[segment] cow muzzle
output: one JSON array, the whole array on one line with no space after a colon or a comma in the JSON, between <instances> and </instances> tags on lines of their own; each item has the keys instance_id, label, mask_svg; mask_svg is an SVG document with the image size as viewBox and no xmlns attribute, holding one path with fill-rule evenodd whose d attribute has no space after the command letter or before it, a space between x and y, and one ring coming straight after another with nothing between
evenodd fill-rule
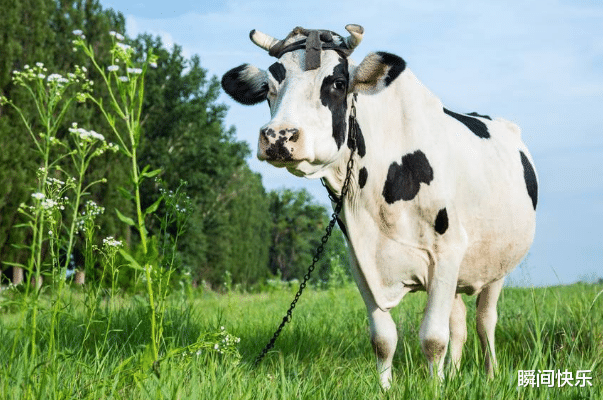
<instances>
[{"instance_id":1,"label":"cow muzzle","mask_svg":"<svg viewBox=\"0 0 603 400\"><path fill-rule=\"evenodd\" d=\"M258 158L264 161L281 163L293 162L300 159L296 155L296 148L299 148L298 140L300 139L301 132L299 129L282 127L274 128L269 126L261 129L258 148Z\"/></svg>"}]
</instances>

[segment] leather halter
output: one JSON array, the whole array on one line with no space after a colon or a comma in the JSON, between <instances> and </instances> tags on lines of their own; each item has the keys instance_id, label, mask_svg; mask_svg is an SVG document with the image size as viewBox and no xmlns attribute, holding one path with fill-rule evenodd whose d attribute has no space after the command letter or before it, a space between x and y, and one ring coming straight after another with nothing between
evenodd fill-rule
<instances>
[{"instance_id":1,"label":"leather halter","mask_svg":"<svg viewBox=\"0 0 603 400\"><path fill-rule=\"evenodd\" d=\"M296 28L290 33L285 41L290 37L301 34L308 37L285 46L275 46L269 50L269 54L274 57L280 58L286 53L302 49L306 50L305 67L305 71L316 69L320 67L321 50L336 50L341 56L346 57L350 55L353 50L349 49L341 37L337 34L329 31L321 30L308 30L301 28ZM334 37L340 38L337 44Z\"/></svg>"}]
</instances>

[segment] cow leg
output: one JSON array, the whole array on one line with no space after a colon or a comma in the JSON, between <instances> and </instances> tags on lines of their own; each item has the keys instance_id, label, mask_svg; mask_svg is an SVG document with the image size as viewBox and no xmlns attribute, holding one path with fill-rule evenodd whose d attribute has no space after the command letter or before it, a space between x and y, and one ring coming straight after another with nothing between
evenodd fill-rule
<instances>
[{"instance_id":1,"label":"cow leg","mask_svg":"<svg viewBox=\"0 0 603 400\"><path fill-rule=\"evenodd\" d=\"M396 326L389 312L382 311L378 307L374 306L368 313L370 325L371 343L377 359L376 364L380 379L381 385L385 388L389 388L392 377L392 362L397 344L397 333Z\"/></svg>"},{"instance_id":2,"label":"cow leg","mask_svg":"<svg viewBox=\"0 0 603 400\"><path fill-rule=\"evenodd\" d=\"M440 236L434 246L434 259L429 268L429 275L427 285L427 303L419 334L423 352L427 358L431 376L437 375L440 379L444 379L444 363L450 337L450 321L455 299L459 269L467 244L467 236L464 229L456 218L455 213L449 212L449 227L445 234ZM455 340L454 346L456 351L458 341ZM457 328L456 323L454 327L456 335Z\"/></svg>"},{"instance_id":3,"label":"cow leg","mask_svg":"<svg viewBox=\"0 0 603 400\"><path fill-rule=\"evenodd\" d=\"M377 359L376 364L382 387L386 389L390 387L392 376L392 362L397 344L397 333L396 326L389 312L381 310L377 305L369 289L365 279L358 269L358 262L354 255L350 253L350 269L366 306L367 310L370 327L370 335L371 343Z\"/></svg>"},{"instance_id":4,"label":"cow leg","mask_svg":"<svg viewBox=\"0 0 603 400\"><path fill-rule=\"evenodd\" d=\"M466 308L463 300L461 294L456 294L453 304L449 322L450 328L450 349L451 377L459 370L463 347L467 338L466 313Z\"/></svg>"},{"instance_id":5,"label":"cow leg","mask_svg":"<svg viewBox=\"0 0 603 400\"><path fill-rule=\"evenodd\" d=\"M437 287L431 287L428 291L428 299L424 318L420 330L419 335L423 351L428 361L430 373L433 377L437 372L437 376L441 379L445 378L443 370L445 357L447 351L450 334L449 323L456 286L456 279L448 283L441 281L434 282L431 286L436 286L435 283L438 283Z\"/></svg>"},{"instance_id":6,"label":"cow leg","mask_svg":"<svg viewBox=\"0 0 603 400\"><path fill-rule=\"evenodd\" d=\"M480 340L482 349L484 353L485 365L486 370L489 377L493 377L497 364L495 352L495 328L497 321L497 312L496 308L498 299L504 282L504 278L490 284L482 290L477 299L476 322L478 335Z\"/></svg>"}]
</instances>

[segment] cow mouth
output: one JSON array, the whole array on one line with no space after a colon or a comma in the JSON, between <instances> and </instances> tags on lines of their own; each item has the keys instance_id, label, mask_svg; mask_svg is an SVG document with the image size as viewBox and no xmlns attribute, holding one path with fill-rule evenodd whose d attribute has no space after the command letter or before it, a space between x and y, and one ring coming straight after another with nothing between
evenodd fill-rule
<instances>
[{"instance_id":1,"label":"cow mouth","mask_svg":"<svg viewBox=\"0 0 603 400\"><path fill-rule=\"evenodd\" d=\"M294 175L300 177L306 176L306 173L301 170L300 169L302 163L303 165L305 160L297 160L289 159L285 160L281 159L272 159L267 157L258 155L258 158L260 161L264 161L268 163L272 166L278 168L285 168L289 172Z\"/></svg>"},{"instance_id":2,"label":"cow mouth","mask_svg":"<svg viewBox=\"0 0 603 400\"><path fill-rule=\"evenodd\" d=\"M298 160L275 160L268 158L266 158L261 161L266 161L266 162L274 167L279 168L286 168L291 171L292 170L297 168L302 161Z\"/></svg>"}]
</instances>

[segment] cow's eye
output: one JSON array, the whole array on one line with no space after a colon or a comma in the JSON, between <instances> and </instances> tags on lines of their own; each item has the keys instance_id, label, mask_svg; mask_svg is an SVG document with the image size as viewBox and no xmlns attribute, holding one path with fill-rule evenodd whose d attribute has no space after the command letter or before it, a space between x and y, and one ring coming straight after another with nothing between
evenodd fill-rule
<instances>
[{"instance_id":1,"label":"cow's eye","mask_svg":"<svg viewBox=\"0 0 603 400\"><path fill-rule=\"evenodd\" d=\"M342 79L337 79L333 84L333 88L337 91L341 92L345 91L346 87L346 81Z\"/></svg>"}]
</instances>

